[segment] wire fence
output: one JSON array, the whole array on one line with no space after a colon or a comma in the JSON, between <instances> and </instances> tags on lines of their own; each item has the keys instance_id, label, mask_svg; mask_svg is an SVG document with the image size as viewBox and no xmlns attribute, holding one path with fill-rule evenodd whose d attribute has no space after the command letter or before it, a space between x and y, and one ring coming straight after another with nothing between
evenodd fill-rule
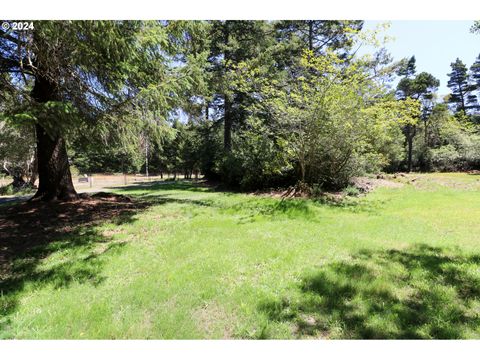
<instances>
[{"instance_id":1,"label":"wire fence","mask_svg":"<svg viewBox=\"0 0 480 360\"><path fill-rule=\"evenodd\" d=\"M145 183L151 183L161 181L170 181L174 179L173 174L163 174L163 176L147 176L143 174L91 174L87 175L80 175L72 176L72 179L75 189L80 192L99 191L103 189ZM0 177L0 187L10 184L13 180L9 177ZM175 179L178 180L184 179L184 175L177 175ZM38 179L34 185L38 186Z\"/></svg>"},{"instance_id":2,"label":"wire fence","mask_svg":"<svg viewBox=\"0 0 480 360\"><path fill-rule=\"evenodd\" d=\"M174 179L173 174L165 174L162 176L147 176L143 174L91 174L89 175L84 175L74 176L72 179L76 190L81 192L90 191L98 191L102 189L145 183L151 183L161 181L169 181ZM184 175L177 175L175 179L178 180L184 179Z\"/></svg>"}]
</instances>

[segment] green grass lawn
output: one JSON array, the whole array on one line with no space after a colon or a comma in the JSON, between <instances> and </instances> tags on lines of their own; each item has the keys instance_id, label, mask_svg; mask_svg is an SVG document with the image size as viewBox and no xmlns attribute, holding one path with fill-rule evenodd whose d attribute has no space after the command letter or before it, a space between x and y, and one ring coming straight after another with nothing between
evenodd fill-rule
<instances>
[{"instance_id":1,"label":"green grass lawn","mask_svg":"<svg viewBox=\"0 0 480 360\"><path fill-rule=\"evenodd\" d=\"M292 338L480 338L480 175L458 174L428 174L408 177L403 187L379 188L366 196L348 199L340 205L297 199L282 201L278 198L213 191L184 182L180 183L126 188L115 191L149 202L149 207L137 212L126 221L113 220L97 226L79 229L48 245L48 254L29 266L28 277L16 283L14 278L3 280L0 301L0 338L48 339L53 338L91 339ZM13 265L20 271L29 265L28 259L22 257Z\"/></svg>"}]
</instances>

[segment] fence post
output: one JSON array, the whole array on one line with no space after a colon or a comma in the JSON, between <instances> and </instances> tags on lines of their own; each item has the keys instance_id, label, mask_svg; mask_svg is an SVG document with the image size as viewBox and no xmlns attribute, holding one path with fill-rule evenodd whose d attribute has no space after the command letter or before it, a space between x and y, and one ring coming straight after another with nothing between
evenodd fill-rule
<instances>
[{"instance_id":1,"label":"fence post","mask_svg":"<svg viewBox=\"0 0 480 360\"><path fill-rule=\"evenodd\" d=\"M127 176L125 172L124 175L124 185L127 185Z\"/></svg>"},{"instance_id":2,"label":"fence post","mask_svg":"<svg viewBox=\"0 0 480 360\"><path fill-rule=\"evenodd\" d=\"M94 187L93 186L93 178L94 177L90 176L89 177L90 188Z\"/></svg>"}]
</instances>

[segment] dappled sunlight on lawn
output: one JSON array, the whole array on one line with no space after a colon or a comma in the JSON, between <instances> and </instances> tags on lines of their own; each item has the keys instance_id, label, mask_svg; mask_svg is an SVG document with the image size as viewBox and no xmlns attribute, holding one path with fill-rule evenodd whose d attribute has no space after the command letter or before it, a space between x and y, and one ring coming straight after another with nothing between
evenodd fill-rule
<instances>
[{"instance_id":1,"label":"dappled sunlight on lawn","mask_svg":"<svg viewBox=\"0 0 480 360\"><path fill-rule=\"evenodd\" d=\"M261 304L260 309L266 313L272 321L292 323L296 336L336 338L436 338L452 339L468 337L477 337L480 326L480 255L465 255L459 250L447 249L421 244L404 249L380 250L365 250L353 255L349 260L331 262L306 275L298 286L299 293L295 296Z\"/></svg>"}]
</instances>

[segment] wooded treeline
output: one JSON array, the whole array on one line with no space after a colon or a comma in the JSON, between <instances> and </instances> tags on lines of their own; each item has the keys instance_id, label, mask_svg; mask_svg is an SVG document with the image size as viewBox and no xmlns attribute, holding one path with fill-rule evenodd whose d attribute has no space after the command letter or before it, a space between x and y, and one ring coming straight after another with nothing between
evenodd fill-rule
<instances>
[{"instance_id":1,"label":"wooded treeline","mask_svg":"<svg viewBox=\"0 0 480 360\"><path fill-rule=\"evenodd\" d=\"M324 189L339 189L348 185L353 176L380 171L448 171L480 169L480 54L474 64L464 64L460 59L452 60L448 86L452 93L443 99L438 94L439 80L427 72L416 72L415 57L394 61L381 44L382 32L363 30L363 21L37 21L33 31L0 31L0 158L3 172L13 177L16 187L40 178L36 198L45 200L76 198L71 179L72 166L82 173L97 172L136 172L148 169L150 173L182 174L189 177L198 173L232 187L251 189L299 184ZM359 50L367 44L377 46L375 53L361 56Z\"/></svg>"}]
</instances>

